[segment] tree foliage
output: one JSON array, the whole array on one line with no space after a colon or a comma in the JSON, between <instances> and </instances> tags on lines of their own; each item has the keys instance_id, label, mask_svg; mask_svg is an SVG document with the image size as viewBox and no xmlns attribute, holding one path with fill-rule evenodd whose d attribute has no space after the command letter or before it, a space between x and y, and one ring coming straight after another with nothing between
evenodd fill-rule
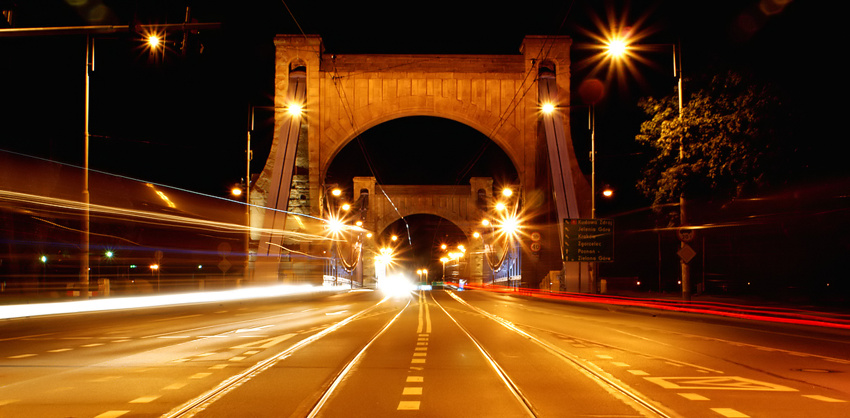
<instances>
[{"instance_id":1,"label":"tree foliage","mask_svg":"<svg viewBox=\"0 0 850 418\"><path fill-rule=\"evenodd\" d=\"M791 133L790 118L777 94L768 86L754 83L737 73L731 72L713 77L702 87L690 82L685 87L693 86L693 92L687 95L681 117L678 108L678 96L672 95L662 98L645 98L640 100L639 105L649 118L642 125L635 141L654 150L654 155L644 172L644 176L638 183L638 188L647 196L653 198L656 206L676 201L682 196L691 199L727 199L749 194L783 176L779 175L787 167L787 147Z\"/></svg>"}]
</instances>

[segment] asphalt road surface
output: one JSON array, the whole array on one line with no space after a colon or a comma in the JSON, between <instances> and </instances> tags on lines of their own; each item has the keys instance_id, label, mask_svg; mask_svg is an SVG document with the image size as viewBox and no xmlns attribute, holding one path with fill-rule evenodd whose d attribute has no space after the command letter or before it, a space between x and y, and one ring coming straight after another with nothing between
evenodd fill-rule
<instances>
[{"instance_id":1,"label":"asphalt road surface","mask_svg":"<svg viewBox=\"0 0 850 418\"><path fill-rule=\"evenodd\" d=\"M431 290L390 297L370 291L179 306L5 320L0 323L0 417L381 417L385 416L470 417L850 417L850 334L847 330L779 324L595 304L564 303L481 291Z\"/></svg>"}]
</instances>

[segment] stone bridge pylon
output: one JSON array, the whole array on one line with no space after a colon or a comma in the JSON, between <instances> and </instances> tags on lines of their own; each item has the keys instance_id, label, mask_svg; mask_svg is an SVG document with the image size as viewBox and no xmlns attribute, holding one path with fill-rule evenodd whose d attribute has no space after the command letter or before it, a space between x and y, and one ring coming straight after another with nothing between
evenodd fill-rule
<instances>
[{"instance_id":1,"label":"stone bridge pylon","mask_svg":"<svg viewBox=\"0 0 850 418\"><path fill-rule=\"evenodd\" d=\"M263 220L275 209L299 212L319 218L325 215L326 199L325 175L333 159L342 148L370 128L394 119L411 116L441 117L465 124L487 136L504 151L513 163L519 176L518 190L524 209L529 215L523 236L522 285L533 286L551 271L566 268L561 259L559 236L560 213L555 215L547 139L540 112L542 102L538 87L541 70L546 72L547 99L553 99L558 109L569 109L570 73L569 52L571 41L568 37L527 36L516 55L419 55L327 54L323 49L321 37L314 35L280 35L275 38L276 54L275 96L275 135L268 161L251 191L253 208L251 214L253 248L262 247L270 232ZM406 194L405 186L381 185L388 195L394 193L399 200L398 207L409 207L446 218L464 229L469 203L461 197L460 188L467 194L478 185L433 186L427 194ZM556 120L556 131L565 132L560 177L567 178L567 199L572 199L573 217L590 214L589 184L577 165L569 133L569 116ZM256 269L255 280L287 281L293 277L315 274L315 267L291 274L284 268ZM304 257L316 257L324 251L321 243L293 242L279 245L296 251ZM256 261L288 262L297 258L294 252L274 251L267 246L267 252L257 255ZM378 207L369 211L376 230L392 222L394 215ZM287 216L283 229L294 233L313 233L303 220ZM303 97L298 129L294 128L292 115L286 112L293 97ZM290 184L288 204L270 202L269 197L284 184ZM374 180L355 179L355 195L362 186L375 198ZM296 166L287 172L276 159L284 155ZM296 141L297 152L279 152L279 147L292 147ZM529 251L531 233L535 235L536 251ZM294 94L292 88L303 89L303 93Z\"/></svg>"}]
</instances>

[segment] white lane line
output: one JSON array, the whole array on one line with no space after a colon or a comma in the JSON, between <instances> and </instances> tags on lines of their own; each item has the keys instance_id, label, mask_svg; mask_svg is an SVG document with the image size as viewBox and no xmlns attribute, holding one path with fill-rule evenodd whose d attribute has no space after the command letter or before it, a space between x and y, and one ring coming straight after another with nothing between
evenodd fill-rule
<instances>
[{"instance_id":1,"label":"white lane line","mask_svg":"<svg viewBox=\"0 0 850 418\"><path fill-rule=\"evenodd\" d=\"M43 334L39 334L24 336L15 337L7 338L0 338L0 341L10 341L15 340L28 339L45 336L49 335L53 335L55 333L47 333Z\"/></svg>"},{"instance_id":2,"label":"white lane line","mask_svg":"<svg viewBox=\"0 0 850 418\"><path fill-rule=\"evenodd\" d=\"M158 322L174 320L190 318L202 316L201 314L194 314L192 315L188 315L175 317L160 319L152 321L153 322Z\"/></svg>"},{"instance_id":3,"label":"white lane line","mask_svg":"<svg viewBox=\"0 0 850 418\"><path fill-rule=\"evenodd\" d=\"M848 401L828 397L819 395L801 395L804 397L825 402L842 403Z\"/></svg>"},{"instance_id":4,"label":"white lane line","mask_svg":"<svg viewBox=\"0 0 850 418\"><path fill-rule=\"evenodd\" d=\"M695 393L678 393L678 395L685 398L686 399L694 401L705 401L710 399L708 398L703 396Z\"/></svg>"},{"instance_id":5,"label":"white lane line","mask_svg":"<svg viewBox=\"0 0 850 418\"><path fill-rule=\"evenodd\" d=\"M122 377L120 376L105 376L100 378L89 380L89 382L98 383L108 382L114 380L120 379Z\"/></svg>"},{"instance_id":6,"label":"white lane line","mask_svg":"<svg viewBox=\"0 0 850 418\"><path fill-rule=\"evenodd\" d=\"M130 412L129 410L111 410L113 411L108 411L98 415L94 418L115 418L121 416Z\"/></svg>"},{"instance_id":7,"label":"white lane line","mask_svg":"<svg viewBox=\"0 0 850 418\"><path fill-rule=\"evenodd\" d=\"M262 326L249 328L242 328L238 329L233 333L239 333L254 332L262 330L268 328L275 326L273 325L266 325Z\"/></svg>"},{"instance_id":8,"label":"white lane line","mask_svg":"<svg viewBox=\"0 0 850 418\"><path fill-rule=\"evenodd\" d=\"M730 408L711 408L711 410L725 417L730 418L749 418L749 416L734 409Z\"/></svg>"},{"instance_id":9,"label":"white lane line","mask_svg":"<svg viewBox=\"0 0 850 418\"><path fill-rule=\"evenodd\" d=\"M161 396L159 395L152 395L150 396L146 396L137 398L129 402L130 403L149 403L159 398Z\"/></svg>"},{"instance_id":10,"label":"white lane line","mask_svg":"<svg viewBox=\"0 0 850 418\"><path fill-rule=\"evenodd\" d=\"M286 334L274 337L251 342L231 347L232 349L249 348L260 349L264 349L272 347L296 335L295 333Z\"/></svg>"},{"instance_id":11,"label":"white lane line","mask_svg":"<svg viewBox=\"0 0 850 418\"><path fill-rule=\"evenodd\" d=\"M30 354L24 354L12 356L6 357L9 359L19 359L31 357L35 356L38 354L34 354L28 353Z\"/></svg>"}]
</instances>

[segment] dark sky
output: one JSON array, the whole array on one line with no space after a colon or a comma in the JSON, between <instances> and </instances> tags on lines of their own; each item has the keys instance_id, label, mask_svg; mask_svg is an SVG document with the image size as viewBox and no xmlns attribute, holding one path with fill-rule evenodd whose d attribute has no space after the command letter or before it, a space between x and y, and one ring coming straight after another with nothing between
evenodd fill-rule
<instances>
[{"instance_id":1,"label":"dark sky","mask_svg":"<svg viewBox=\"0 0 850 418\"><path fill-rule=\"evenodd\" d=\"M510 3L434 1L399 6L399 2L332 2L259 0L244 2L217 0L193 1L17 0L16 27L156 23L181 23L188 4L199 22L222 22L222 28L193 35L188 57L181 57L173 44L162 60L153 62L135 37L121 33L96 39L96 66L91 78L91 168L221 196L244 175L244 142L250 106L270 106L273 93L273 36L278 33L305 33L322 35L327 53L455 53L514 54L526 34L569 35L575 39L573 82L576 86L592 72L593 66L579 66L590 52L580 47L592 41L584 31L598 32L596 21L622 20L649 34L646 43L668 43L682 40L685 76L733 66L745 66L791 90L805 121L827 120L819 106L832 88L829 76L840 69L817 48L829 39L819 20L831 13L810 1L772 0L785 6L759 7L770 1L736 0L704 2L660 1L551 1ZM78 165L82 160L84 39L79 36L0 39L0 78L3 82L0 147ZM479 133L446 121L431 122L419 118L411 125L400 122L387 123L363 134L363 144L380 169L378 176L386 183L415 182L426 175L448 183L457 182L459 173L487 173L504 156ZM635 105L638 97L671 93L669 52L649 55L650 64L637 66L635 73L612 79L604 72L592 74L609 82L606 96L597 108L598 172L624 191L630 189L643 161L633 142L641 117ZM584 169L589 171L586 111L577 106L572 114L574 143ZM421 158L381 145L400 134L410 138ZM258 110L259 129L253 141L260 158L272 138ZM828 132L830 123L811 123L814 136ZM340 154L353 161L359 148L352 145ZM252 172L261 170L262 158L254 159ZM331 175L345 177L346 173L332 169Z\"/></svg>"}]
</instances>

